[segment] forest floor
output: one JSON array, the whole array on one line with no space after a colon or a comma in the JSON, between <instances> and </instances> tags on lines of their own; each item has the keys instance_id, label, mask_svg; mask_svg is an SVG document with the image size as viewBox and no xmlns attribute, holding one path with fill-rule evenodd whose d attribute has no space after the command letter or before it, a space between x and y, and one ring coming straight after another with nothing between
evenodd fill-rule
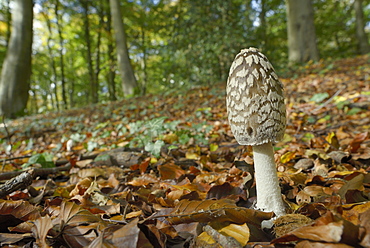
<instances>
[{"instance_id":1,"label":"forest floor","mask_svg":"<svg viewBox=\"0 0 370 248\"><path fill-rule=\"evenodd\" d=\"M275 157L283 196L291 214L277 219L273 230L260 229L261 221L272 218L272 213L266 213L253 209L252 205L256 198L253 174L253 157L251 149L237 144L228 125L225 102L225 83L179 91L174 90L158 95L152 95L62 112L26 117L2 123L0 130L0 152L1 170L0 179L4 184L0 185L0 242L2 247L31 247L35 244L41 247L309 247L370 247L370 112L370 56L358 57L310 64L281 79L285 87L288 117L286 134L283 141L275 145Z\"/></svg>"}]
</instances>

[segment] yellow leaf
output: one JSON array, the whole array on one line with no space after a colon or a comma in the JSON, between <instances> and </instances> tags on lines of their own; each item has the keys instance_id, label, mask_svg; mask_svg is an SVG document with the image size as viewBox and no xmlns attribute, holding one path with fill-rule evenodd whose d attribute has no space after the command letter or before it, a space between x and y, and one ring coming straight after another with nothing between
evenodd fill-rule
<instances>
[{"instance_id":1,"label":"yellow leaf","mask_svg":"<svg viewBox=\"0 0 370 248\"><path fill-rule=\"evenodd\" d=\"M139 211L131 212L126 215L126 218L129 219L141 216L143 214L142 210Z\"/></svg>"},{"instance_id":2,"label":"yellow leaf","mask_svg":"<svg viewBox=\"0 0 370 248\"><path fill-rule=\"evenodd\" d=\"M245 223L241 225L234 224L230 224L223 222L224 223L217 222L213 222L209 224L220 233L226 236L228 236L232 237L238 241L243 247L248 243L250 235L250 231L246 223Z\"/></svg>"},{"instance_id":3,"label":"yellow leaf","mask_svg":"<svg viewBox=\"0 0 370 248\"><path fill-rule=\"evenodd\" d=\"M165 143L170 144L174 143L174 142L178 141L178 137L175 133L172 133L164 135L163 140Z\"/></svg>"},{"instance_id":4,"label":"yellow leaf","mask_svg":"<svg viewBox=\"0 0 370 248\"><path fill-rule=\"evenodd\" d=\"M215 244L216 242L212 237L205 232L203 232L199 235L198 236L196 240L196 243L200 245L208 245Z\"/></svg>"},{"instance_id":5,"label":"yellow leaf","mask_svg":"<svg viewBox=\"0 0 370 248\"><path fill-rule=\"evenodd\" d=\"M218 145L213 143L211 143L210 146L210 151L213 152L217 150L218 149Z\"/></svg>"},{"instance_id":6,"label":"yellow leaf","mask_svg":"<svg viewBox=\"0 0 370 248\"><path fill-rule=\"evenodd\" d=\"M282 155L280 160L281 160L282 163L286 163L290 161L295 158L295 152L288 152Z\"/></svg>"},{"instance_id":7,"label":"yellow leaf","mask_svg":"<svg viewBox=\"0 0 370 248\"><path fill-rule=\"evenodd\" d=\"M329 144L326 145L326 149L330 149L328 148L333 147L337 149L338 149L340 145L339 146L339 142L336 136L335 132L332 132L328 134L325 139Z\"/></svg>"},{"instance_id":8,"label":"yellow leaf","mask_svg":"<svg viewBox=\"0 0 370 248\"><path fill-rule=\"evenodd\" d=\"M196 153L188 152L186 152L186 158L188 159L192 159L196 160L199 159L200 156Z\"/></svg>"},{"instance_id":9,"label":"yellow leaf","mask_svg":"<svg viewBox=\"0 0 370 248\"><path fill-rule=\"evenodd\" d=\"M59 187L54 191L53 196L60 196L64 198L70 198L70 192L64 187Z\"/></svg>"}]
</instances>

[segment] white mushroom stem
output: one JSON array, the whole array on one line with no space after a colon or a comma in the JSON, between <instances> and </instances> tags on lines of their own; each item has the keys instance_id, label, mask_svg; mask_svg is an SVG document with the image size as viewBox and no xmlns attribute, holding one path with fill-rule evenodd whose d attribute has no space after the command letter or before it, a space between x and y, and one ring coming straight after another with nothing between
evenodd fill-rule
<instances>
[{"instance_id":1,"label":"white mushroom stem","mask_svg":"<svg viewBox=\"0 0 370 248\"><path fill-rule=\"evenodd\" d=\"M282 197L276 170L276 166L274 158L274 151L271 142L260 145L253 146L253 151L255 174L256 182L257 198L257 202L256 207L263 211L274 212L277 216L281 216L285 214L285 209Z\"/></svg>"}]
</instances>

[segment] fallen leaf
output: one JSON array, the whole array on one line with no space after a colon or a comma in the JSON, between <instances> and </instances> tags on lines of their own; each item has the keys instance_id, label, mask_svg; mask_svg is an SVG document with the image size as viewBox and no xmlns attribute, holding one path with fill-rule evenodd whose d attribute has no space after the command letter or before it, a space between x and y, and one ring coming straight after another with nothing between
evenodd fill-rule
<instances>
[{"instance_id":1,"label":"fallen leaf","mask_svg":"<svg viewBox=\"0 0 370 248\"><path fill-rule=\"evenodd\" d=\"M247 223L255 225L260 226L262 221L265 220L272 219L273 213L268 212L268 213L252 209L245 208L241 207L237 207L233 201L227 199L215 200L194 201L190 201L186 199L180 201L175 208L168 217L168 221L173 224L187 223L196 222L211 222L215 221L224 222L226 221L231 222L238 224L242 224Z\"/></svg>"},{"instance_id":2,"label":"fallen leaf","mask_svg":"<svg viewBox=\"0 0 370 248\"><path fill-rule=\"evenodd\" d=\"M358 152L357 151L360 147L362 143L362 142L366 140L368 136L368 132L364 132L364 133L357 134L350 144L351 150L352 153Z\"/></svg>"},{"instance_id":3,"label":"fallen leaf","mask_svg":"<svg viewBox=\"0 0 370 248\"><path fill-rule=\"evenodd\" d=\"M46 215L35 220L34 225L32 228L32 233L36 240L36 244L39 246L37 247L46 248L50 247L46 240L46 237L50 229L53 227L52 222L50 216Z\"/></svg>"}]
</instances>

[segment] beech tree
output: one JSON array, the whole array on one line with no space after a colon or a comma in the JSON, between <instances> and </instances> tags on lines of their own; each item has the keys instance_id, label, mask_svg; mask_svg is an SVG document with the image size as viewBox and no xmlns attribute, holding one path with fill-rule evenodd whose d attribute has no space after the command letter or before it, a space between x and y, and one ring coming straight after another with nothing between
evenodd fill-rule
<instances>
[{"instance_id":1,"label":"beech tree","mask_svg":"<svg viewBox=\"0 0 370 248\"><path fill-rule=\"evenodd\" d=\"M27 104L30 86L31 64L32 42L33 34L32 30L33 22L33 4L32 0L14 0L13 4L12 27L7 52L2 69L0 83L0 114L4 115L7 117L14 117L22 113Z\"/></svg>"},{"instance_id":2,"label":"beech tree","mask_svg":"<svg viewBox=\"0 0 370 248\"><path fill-rule=\"evenodd\" d=\"M136 79L130 61L127 45L126 36L122 19L122 15L119 0L110 0L110 5L114 31L116 40L117 55L118 59L118 67L121 74L122 82L122 87L125 95L132 95L137 85Z\"/></svg>"},{"instance_id":3,"label":"beech tree","mask_svg":"<svg viewBox=\"0 0 370 248\"><path fill-rule=\"evenodd\" d=\"M295 63L299 63L306 62L310 60L319 60L319 54L316 42L316 35L314 21L314 13L312 4L312 0L286 0L287 7L288 35L288 39L289 61Z\"/></svg>"},{"instance_id":4,"label":"beech tree","mask_svg":"<svg viewBox=\"0 0 370 248\"><path fill-rule=\"evenodd\" d=\"M363 13L362 0L355 0L354 3L355 14L356 20L356 34L358 42L358 50L360 54L365 54L369 52L370 52L370 47L367 35L364 28L365 26L364 14Z\"/></svg>"}]
</instances>

